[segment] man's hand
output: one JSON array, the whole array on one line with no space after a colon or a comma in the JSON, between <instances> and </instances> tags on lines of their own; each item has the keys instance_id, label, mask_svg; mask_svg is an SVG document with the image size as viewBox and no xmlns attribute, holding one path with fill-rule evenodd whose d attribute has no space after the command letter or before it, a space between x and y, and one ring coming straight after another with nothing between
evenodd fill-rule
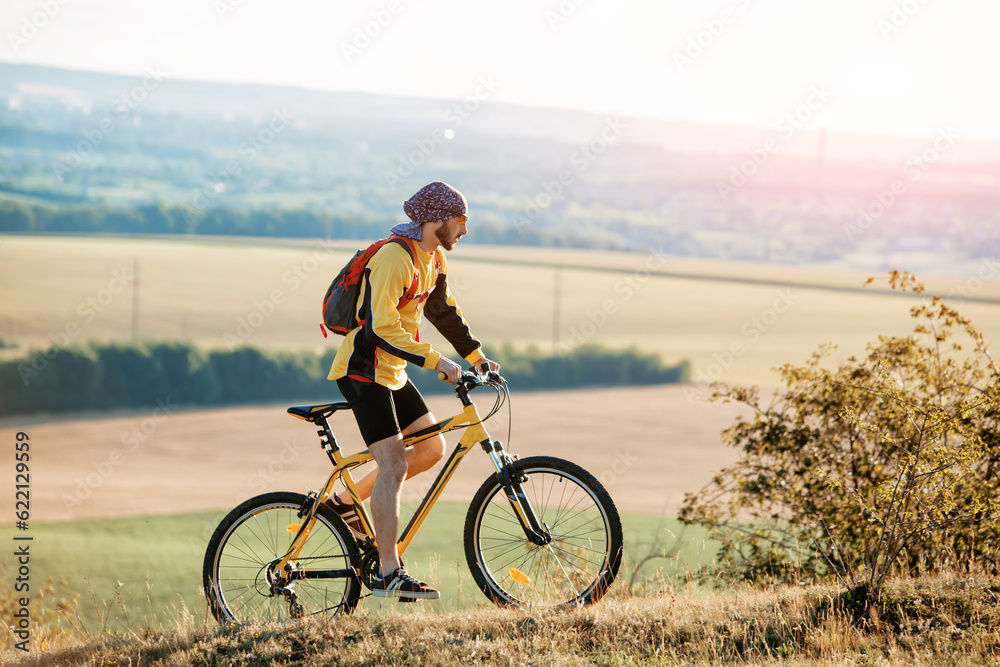
<instances>
[{"instance_id":1,"label":"man's hand","mask_svg":"<svg viewBox=\"0 0 1000 667\"><path fill-rule=\"evenodd\" d=\"M461 377L462 369L459 365L453 362L449 359L443 356L441 356L435 368L438 371L444 374L444 380L453 385L457 383Z\"/></svg>"},{"instance_id":2,"label":"man's hand","mask_svg":"<svg viewBox=\"0 0 1000 667\"><path fill-rule=\"evenodd\" d=\"M492 371L497 372L499 369L499 364L485 357L477 362L478 368L482 371Z\"/></svg>"}]
</instances>

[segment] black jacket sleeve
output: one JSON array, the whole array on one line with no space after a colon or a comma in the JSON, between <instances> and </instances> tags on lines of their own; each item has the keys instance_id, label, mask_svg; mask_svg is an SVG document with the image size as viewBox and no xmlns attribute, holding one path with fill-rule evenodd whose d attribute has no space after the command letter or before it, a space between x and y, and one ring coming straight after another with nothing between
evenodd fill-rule
<instances>
[{"instance_id":1,"label":"black jacket sleeve","mask_svg":"<svg viewBox=\"0 0 1000 667\"><path fill-rule=\"evenodd\" d=\"M435 327L453 346L458 354L467 359L481 347L481 343L472 333L448 287L446 273L440 273L433 289L424 306L424 314Z\"/></svg>"}]
</instances>

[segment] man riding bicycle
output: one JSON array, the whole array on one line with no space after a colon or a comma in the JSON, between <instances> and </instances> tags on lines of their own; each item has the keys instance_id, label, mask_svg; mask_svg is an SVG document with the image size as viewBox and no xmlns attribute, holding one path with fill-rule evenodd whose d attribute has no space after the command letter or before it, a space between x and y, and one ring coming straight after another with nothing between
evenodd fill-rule
<instances>
[{"instance_id":1,"label":"man riding bicycle","mask_svg":"<svg viewBox=\"0 0 1000 667\"><path fill-rule=\"evenodd\" d=\"M485 357L448 288L447 266L440 248L450 251L458 240L467 233L467 202L460 192L444 182L432 182L422 188L402 206L410 221L392 227L392 233L410 240L413 256L399 243L387 243L374 254L365 268L357 312L358 327L349 332L338 350L328 378L335 381L352 408L363 438L379 467L356 484L361 499L371 497L371 515L378 543L380 573L373 585L373 594L379 597L398 597L402 599L438 599L438 591L408 575L400 562L396 546L400 493L404 480L432 467L445 455L445 441L441 434L419 442L406 450L402 437L436 423L420 393L406 377L406 362L440 371L451 385L458 381L463 368L418 339L419 325L424 314L467 362L496 371L500 366ZM364 536L349 494L343 493L326 501L359 536ZM415 271L419 275L416 293L410 293Z\"/></svg>"}]
</instances>

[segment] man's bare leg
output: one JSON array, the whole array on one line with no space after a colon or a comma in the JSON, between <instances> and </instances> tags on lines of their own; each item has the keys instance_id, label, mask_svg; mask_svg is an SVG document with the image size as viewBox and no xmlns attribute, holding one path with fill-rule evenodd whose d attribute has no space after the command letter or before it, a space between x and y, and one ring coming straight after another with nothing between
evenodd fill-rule
<instances>
[{"instance_id":1,"label":"man's bare leg","mask_svg":"<svg viewBox=\"0 0 1000 667\"><path fill-rule=\"evenodd\" d=\"M370 488L371 514L377 539L381 574L389 575L400 566L397 548L400 492L405 479L431 467L444 455L444 439L440 436L418 443L407 453L401 434L376 442L369 446L369 451L373 454L378 468L363 479L366 489ZM428 413L404 429L404 433L411 433L434 423L432 414ZM417 465L412 470L408 464L411 456Z\"/></svg>"},{"instance_id":2,"label":"man's bare leg","mask_svg":"<svg viewBox=\"0 0 1000 667\"><path fill-rule=\"evenodd\" d=\"M443 436L439 435L419 442L409 448L405 448L407 467L406 480L429 469L443 458L446 444ZM362 500L368 499L371 495L378 473L378 469L370 472L360 480L356 481L355 485ZM408 435L421 429L434 425L436 421L432 413L428 412L403 429L403 434ZM352 504L353 500L348 492L343 491L335 496L341 503Z\"/></svg>"},{"instance_id":3,"label":"man's bare leg","mask_svg":"<svg viewBox=\"0 0 1000 667\"><path fill-rule=\"evenodd\" d=\"M381 573L384 577L399 568L399 561L396 542L398 531L399 497L402 485L407 473L407 459L401 434L378 441L369 446L369 450L373 455L378 465L378 472L371 489L371 514L377 539Z\"/></svg>"}]
</instances>

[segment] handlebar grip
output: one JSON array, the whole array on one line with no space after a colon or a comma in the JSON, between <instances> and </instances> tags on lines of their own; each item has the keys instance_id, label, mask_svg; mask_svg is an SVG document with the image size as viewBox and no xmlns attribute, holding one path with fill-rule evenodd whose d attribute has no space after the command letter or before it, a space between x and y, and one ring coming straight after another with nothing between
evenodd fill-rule
<instances>
[{"instance_id":1,"label":"handlebar grip","mask_svg":"<svg viewBox=\"0 0 1000 667\"><path fill-rule=\"evenodd\" d=\"M441 372L438 372L438 379L442 381L446 381L447 377L445 373Z\"/></svg>"}]
</instances>

